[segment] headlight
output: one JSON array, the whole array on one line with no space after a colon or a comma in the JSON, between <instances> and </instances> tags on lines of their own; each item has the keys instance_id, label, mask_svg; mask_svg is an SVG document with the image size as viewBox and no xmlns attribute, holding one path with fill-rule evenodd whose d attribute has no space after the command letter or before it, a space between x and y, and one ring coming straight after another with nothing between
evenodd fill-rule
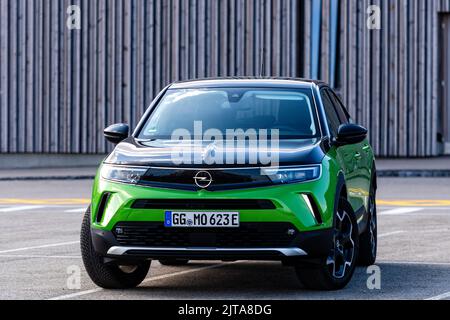
<instances>
[{"instance_id":1,"label":"headlight","mask_svg":"<svg viewBox=\"0 0 450 320\"><path fill-rule=\"evenodd\" d=\"M115 181L125 183L134 184L138 183L141 178L146 172L149 168L141 167L127 167L107 165L103 165L101 169L101 176L103 179Z\"/></svg>"},{"instance_id":2,"label":"headlight","mask_svg":"<svg viewBox=\"0 0 450 320\"><path fill-rule=\"evenodd\" d=\"M273 183L278 184L298 183L318 179L321 174L321 165L314 165L312 166L293 167L285 168L287 167L273 168L266 168L262 169L262 173L266 175L270 178Z\"/></svg>"}]
</instances>

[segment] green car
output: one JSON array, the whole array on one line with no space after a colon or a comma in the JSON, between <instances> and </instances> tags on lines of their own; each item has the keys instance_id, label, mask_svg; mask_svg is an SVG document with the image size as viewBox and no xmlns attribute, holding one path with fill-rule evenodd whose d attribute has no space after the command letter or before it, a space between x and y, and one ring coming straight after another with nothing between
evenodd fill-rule
<instances>
[{"instance_id":1,"label":"green car","mask_svg":"<svg viewBox=\"0 0 450 320\"><path fill-rule=\"evenodd\" d=\"M81 232L81 248L84 265L93 282L104 288L131 288L140 284L147 275L152 259L164 265L185 265L191 260L273 260L295 269L301 283L307 288L322 290L342 289L350 280L356 265L371 265L375 263L377 247L376 193L377 185L374 155L367 139L367 129L354 123L337 95L323 82L300 79L262 78L224 78L179 82L169 85L154 100L131 135L127 124L113 125L104 130L105 138L117 145L100 166L93 188L92 202L84 217Z\"/></svg>"}]
</instances>

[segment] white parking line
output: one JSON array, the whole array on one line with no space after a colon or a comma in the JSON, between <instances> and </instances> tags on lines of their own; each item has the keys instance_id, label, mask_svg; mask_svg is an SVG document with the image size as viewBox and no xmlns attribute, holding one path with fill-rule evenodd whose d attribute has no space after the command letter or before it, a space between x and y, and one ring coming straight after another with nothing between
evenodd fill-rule
<instances>
[{"instance_id":1,"label":"white parking line","mask_svg":"<svg viewBox=\"0 0 450 320\"><path fill-rule=\"evenodd\" d=\"M23 211L37 209L43 208L46 206L33 205L29 205L27 206L15 206L3 208L0 208L0 212L8 212Z\"/></svg>"},{"instance_id":2,"label":"white parking line","mask_svg":"<svg viewBox=\"0 0 450 320\"><path fill-rule=\"evenodd\" d=\"M390 210L380 212L378 215L400 215L408 213L416 212L424 210L424 208L422 207L406 207L404 208L398 208Z\"/></svg>"},{"instance_id":3,"label":"white parking line","mask_svg":"<svg viewBox=\"0 0 450 320\"><path fill-rule=\"evenodd\" d=\"M0 258L45 258L64 259L80 259L83 257L79 256L73 256L55 255L8 255L0 254Z\"/></svg>"},{"instance_id":4,"label":"white parking line","mask_svg":"<svg viewBox=\"0 0 450 320\"><path fill-rule=\"evenodd\" d=\"M407 231L399 230L398 231L388 232L389 233L380 234L379 233L378 238L381 238L389 236L399 234L404 233Z\"/></svg>"},{"instance_id":5,"label":"white parking line","mask_svg":"<svg viewBox=\"0 0 450 320\"><path fill-rule=\"evenodd\" d=\"M64 300L74 298L81 296L90 294L102 291L104 289L98 288L94 289L88 290L78 292L76 293L59 296L52 298L46 299L49 300Z\"/></svg>"},{"instance_id":6,"label":"white parking line","mask_svg":"<svg viewBox=\"0 0 450 320\"><path fill-rule=\"evenodd\" d=\"M398 264L417 265L421 265L440 266L450 266L450 262L436 262L416 261L403 261L381 260L377 260L377 263L394 264Z\"/></svg>"},{"instance_id":7,"label":"white parking line","mask_svg":"<svg viewBox=\"0 0 450 320\"><path fill-rule=\"evenodd\" d=\"M79 243L79 241L73 241L69 242L57 243L51 244L47 244L45 245L28 247L20 248L5 250L0 251L0 254L7 253L23 251L35 249L45 248L61 246L70 245Z\"/></svg>"},{"instance_id":8,"label":"white parking line","mask_svg":"<svg viewBox=\"0 0 450 320\"><path fill-rule=\"evenodd\" d=\"M448 298L450 298L450 292L448 292L435 296L425 299L426 300L442 300Z\"/></svg>"},{"instance_id":9,"label":"white parking line","mask_svg":"<svg viewBox=\"0 0 450 320\"><path fill-rule=\"evenodd\" d=\"M222 263L209 266L201 267L193 269L181 271L179 272L152 277L146 279L141 283L146 283L150 282L164 279L178 276L197 272L210 269L222 267L226 266L231 264L238 263L237 261L235 262ZM71 294L63 295L48 299L49 300L63 300L70 299L98 292L105 290L101 288L97 288L78 292Z\"/></svg>"},{"instance_id":10,"label":"white parking line","mask_svg":"<svg viewBox=\"0 0 450 320\"><path fill-rule=\"evenodd\" d=\"M66 210L63 212L70 213L84 213L86 210L86 208L77 208L75 209Z\"/></svg>"}]
</instances>

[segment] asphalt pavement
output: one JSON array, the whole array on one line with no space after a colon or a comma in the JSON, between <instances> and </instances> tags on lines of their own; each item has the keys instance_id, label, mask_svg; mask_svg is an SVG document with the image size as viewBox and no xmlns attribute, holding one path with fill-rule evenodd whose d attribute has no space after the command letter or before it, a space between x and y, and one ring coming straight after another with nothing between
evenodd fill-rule
<instances>
[{"instance_id":1,"label":"asphalt pavement","mask_svg":"<svg viewBox=\"0 0 450 320\"><path fill-rule=\"evenodd\" d=\"M307 291L299 285L293 270L276 262L262 262L240 261L236 262L206 261L194 262L182 267L162 267L157 261L153 262L148 277L138 288L131 290L106 290L98 288L91 282L84 269L81 259L79 245L79 231L83 212L89 203L91 180L52 181L0 181L0 299L258 299L450 299L450 178L380 178L379 183L378 203L379 221L379 253L376 265L380 268L380 289L370 286L372 273L365 268L358 268L350 284L343 290L331 292Z\"/></svg>"}]
</instances>

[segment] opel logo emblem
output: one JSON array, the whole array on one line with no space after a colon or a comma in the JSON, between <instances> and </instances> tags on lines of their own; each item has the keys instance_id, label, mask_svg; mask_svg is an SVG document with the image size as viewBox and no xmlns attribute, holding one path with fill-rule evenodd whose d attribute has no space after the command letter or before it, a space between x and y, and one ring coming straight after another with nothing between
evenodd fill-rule
<instances>
[{"instance_id":1,"label":"opel logo emblem","mask_svg":"<svg viewBox=\"0 0 450 320\"><path fill-rule=\"evenodd\" d=\"M206 188L211 184L213 180L211 175L209 172L205 171L199 171L194 177L195 184L200 188Z\"/></svg>"}]
</instances>

